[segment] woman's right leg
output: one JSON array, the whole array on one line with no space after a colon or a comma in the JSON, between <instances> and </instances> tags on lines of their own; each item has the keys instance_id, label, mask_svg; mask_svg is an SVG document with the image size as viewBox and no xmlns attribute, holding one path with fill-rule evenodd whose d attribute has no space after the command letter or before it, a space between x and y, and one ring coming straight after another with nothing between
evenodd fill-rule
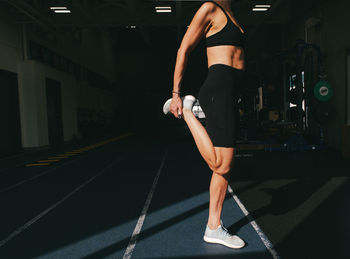
<instances>
[{"instance_id":1,"label":"woman's right leg","mask_svg":"<svg viewBox=\"0 0 350 259\"><path fill-rule=\"evenodd\" d=\"M206 130L199 120L195 117L192 111L184 108L183 111L183 117L187 124L191 132L198 149L200 153L209 166L211 168L215 167L220 161L217 161L217 157L215 149L211 140Z\"/></svg>"}]
</instances>

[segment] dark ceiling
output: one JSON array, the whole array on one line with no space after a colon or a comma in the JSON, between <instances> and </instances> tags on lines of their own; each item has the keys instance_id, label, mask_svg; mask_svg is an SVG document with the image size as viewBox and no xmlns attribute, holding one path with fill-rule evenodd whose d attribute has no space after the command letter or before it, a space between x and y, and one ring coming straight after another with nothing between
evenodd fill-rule
<instances>
[{"instance_id":1,"label":"dark ceiling","mask_svg":"<svg viewBox=\"0 0 350 259\"><path fill-rule=\"evenodd\" d=\"M101 26L105 27L112 26L122 26L130 24L141 24L147 26L167 26L185 22L193 13L194 9L198 8L203 1L173 1L139 0L55 0L51 1L37 0L1 0L1 10L8 10L10 6L34 20L45 23L49 26L57 26L62 27L75 25L76 26ZM253 22L259 17L267 15L269 12L262 14L254 14L251 10L253 5L257 3L272 4L272 9L281 2L289 2L281 0L266 0L262 1L242 0L236 0L234 4L235 11L243 16L245 20ZM73 12L70 14L62 14L56 15L48 8L51 6L66 6ZM162 13L160 14L155 12L155 6L172 6L173 13ZM27 21L20 15L16 15L16 19Z\"/></svg>"},{"instance_id":2,"label":"dark ceiling","mask_svg":"<svg viewBox=\"0 0 350 259\"><path fill-rule=\"evenodd\" d=\"M137 0L15 0L0 0L0 18L19 25L25 24L27 29L42 39L46 39L51 44L70 38L81 39L81 31L87 28L92 28L104 32L110 39L115 46L119 46L123 37L129 42L138 42L142 40L149 46L158 45L167 37L173 38L173 34L177 35L177 45L195 13L204 1L187 1ZM248 45L251 54L250 58L259 56L266 52L278 51L282 48L281 41L281 35L288 33L286 25L296 20L325 0L233 0L232 8L235 16L246 32ZM71 14L55 14L49 6L65 6L71 10ZM252 7L257 4L270 4L271 8L266 12L253 12ZM155 13L155 6L172 6L172 13Z\"/></svg>"},{"instance_id":3,"label":"dark ceiling","mask_svg":"<svg viewBox=\"0 0 350 259\"><path fill-rule=\"evenodd\" d=\"M122 28L132 25L137 25L136 30L139 28L182 27L187 26L190 22L192 17L203 1L173 1L139 0L55 0L51 1L39 0L1 0L0 5L1 15L17 23L35 24L43 27L49 30L67 30L91 27L108 30ZM293 5L300 0L260 0L256 1L250 0L236 0L233 5L233 9L236 17L245 28L249 27L253 30L263 24L280 24L287 23L290 19L291 15L290 2L292 1ZM72 11L70 14L56 14L48 8L51 6L65 6ZM271 4L270 10L266 12L253 12L252 7L256 4ZM172 6L172 13L155 13L155 6Z\"/></svg>"}]
</instances>

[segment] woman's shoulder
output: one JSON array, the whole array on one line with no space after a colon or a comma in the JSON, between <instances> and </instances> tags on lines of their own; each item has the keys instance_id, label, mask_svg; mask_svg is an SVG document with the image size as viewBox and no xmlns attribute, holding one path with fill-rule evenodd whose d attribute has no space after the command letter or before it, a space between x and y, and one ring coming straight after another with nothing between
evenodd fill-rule
<instances>
[{"instance_id":1,"label":"woman's shoulder","mask_svg":"<svg viewBox=\"0 0 350 259\"><path fill-rule=\"evenodd\" d=\"M216 9L217 7L217 5L212 1L204 1L201 5L199 9L202 9L208 11L212 11Z\"/></svg>"}]
</instances>

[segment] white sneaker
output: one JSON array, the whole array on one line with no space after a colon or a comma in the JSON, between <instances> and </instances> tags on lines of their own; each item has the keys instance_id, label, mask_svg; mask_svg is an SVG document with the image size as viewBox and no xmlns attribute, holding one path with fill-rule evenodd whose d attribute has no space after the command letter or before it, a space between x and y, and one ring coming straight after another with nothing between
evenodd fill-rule
<instances>
[{"instance_id":1,"label":"white sneaker","mask_svg":"<svg viewBox=\"0 0 350 259\"><path fill-rule=\"evenodd\" d=\"M172 98L171 98L167 100L163 106L163 112L164 114L168 114L170 111L170 104L172 100Z\"/></svg>"},{"instance_id":2,"label":"white sneaker","mask_svg":"<svg viewBox=\"0 0 350 259\"><path fill-rule=\"evenodd\" d=\"M187 95L183 97L181 97L183 104L183 108L185 108L191 110L196 100L197 99L193 96L191 95ZM170 104L172 100L172 98L171 98L167 100L163 106L163 112L164 114L168 114L170 111Z\"/></svg>"},{"instance_id":3,"label":"white sneaker","mask_svg":"<svg viewBox=\"0 0 350 259\"><path fill-rule=\"evenodd\" d=\"M196 98L194 96L190 95L186 95L186 96L181 98L183 102L183 108L185 108L189 110L192 110L194 104L196 100Z\"/></svg>"},{"instance_id":4,"label":"white sneaker","mask_svg":"<svg viewBox=\"0 0 350 259\"><path fill-rule=\"evenodd\" d=\"M210 229L207 225L205 232L205 234L203 238L206 242L211 243L215 243L224 245L231 248L241 248L245 246L245 242L240 238L238 236L229 234L227 229L223 226L222 221L221 224L217 229L214 230Z\"/></svg>"},{"instance_id":5,"label":"white sneaker","mask_svg":"<svg viewBox=\"0 0 350 259\"><path fill-rule=\"evenodd\" d=\"M199 119L204 119L205 117L205 115L199 103L198 99L197 99L193 106L192 111L196 118L197 117Z\"/></svg>"}]
</instances>

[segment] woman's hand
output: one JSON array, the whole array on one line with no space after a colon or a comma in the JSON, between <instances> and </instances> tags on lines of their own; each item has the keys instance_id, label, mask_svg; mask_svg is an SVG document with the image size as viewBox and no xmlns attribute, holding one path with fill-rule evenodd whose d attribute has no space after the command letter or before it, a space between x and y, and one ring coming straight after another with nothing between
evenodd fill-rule
<instances>
[{"instance_id":1,"label":"woman's hand","mask_svg":"<svg viewBox=\"0 0 350 259\"><path fill-rule=\"evenodd\" d=\"M177 94L172 97L172 100L170 104L170 112L177 118L181 119L182 117L182 110L183 106L182 105L182 101L180 97Z\"/></svg>"}]
</instances>

